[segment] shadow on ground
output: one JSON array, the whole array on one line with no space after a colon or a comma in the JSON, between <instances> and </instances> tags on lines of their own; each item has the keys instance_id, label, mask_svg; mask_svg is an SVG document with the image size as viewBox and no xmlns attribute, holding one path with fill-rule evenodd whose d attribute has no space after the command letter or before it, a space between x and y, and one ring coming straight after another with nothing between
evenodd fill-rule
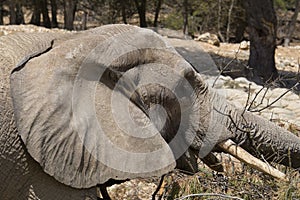
<instances>
[{"instance_id":1,"label":"shadow on ground","mask_svg":"<svg viewBox=\"0 0 300 200\"><path fill-rule=\"evenodd\" d=\"M192 48L193 49L188 49L185 47L175 47L178 52L191 64L192 64L197 71L203 75L214 76L222 75L225 76L229 76L234 79L240 77L246 77L249 81L249 77L246 75L249 73L248 60L244 59L237 59L235 58L222 56L218 54L205 52L204 50ZM267 85L265 85L266 87L275 88L277 87L291 89L295 94L300 94L300 86L299 82L300 80L300 76L298 72L279 70L279 78L275 81Z\"/></svg>"}]
</instances>

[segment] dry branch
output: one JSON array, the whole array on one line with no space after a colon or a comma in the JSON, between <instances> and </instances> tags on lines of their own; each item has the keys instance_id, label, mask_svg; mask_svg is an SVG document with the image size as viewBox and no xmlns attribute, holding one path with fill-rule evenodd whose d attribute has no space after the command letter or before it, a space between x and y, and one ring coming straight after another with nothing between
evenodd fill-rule
<instances>
[{"instance_id":1,"label":"dry branch","mask_svg":"<svg viewBox=\"0 0 300 200\"><path fill-rule=\"evenodd\" d=\"M284 181L288 181L284 173L281 172L273 167L253 156L243 149L237 145L231 140L229 139L217 145L221 148L226 152L230 154L239 160L247 164L253 168L270 175L273 177L277 178Z\"/></svg>"}]
</instances>

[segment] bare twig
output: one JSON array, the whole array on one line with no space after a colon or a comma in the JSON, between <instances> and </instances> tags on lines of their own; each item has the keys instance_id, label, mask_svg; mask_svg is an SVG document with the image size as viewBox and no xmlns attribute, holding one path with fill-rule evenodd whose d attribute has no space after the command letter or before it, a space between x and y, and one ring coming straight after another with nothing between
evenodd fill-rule
<instances>
[{"instance_id":1,"label":"bare twig","mask_svg":"<svg viewBox=\"0 0 300 200\"><path fill-rule=\"evenodd\" d=\"M247 111L253 112L252 111L252 110L257 108L261 105L263 104L263 100L264 100L266 95L269 90L269 87L262 87L264 88L262 88L257 92L255 96L251 102L251 103L247 109ZM263 96L261 98L259 103L254 107L253 106L253 105L255 101L258 97L258 95L266 88L266 90L264 92Z\"/></svg>"},{"instance_id":2,"label":"bare twig","mask_svg":"<svg viewBox=\"0 0 300 200\"><path fill-rule=\"evenodd\" d=\"M245 111L246 112L248 104L249 104L250 97L251 93L250 95L251 91L250 92L251 88L251 82L248 87L248 95L247 99L246 104L241 115L244 116Z\"/></svg>"},{"instance_id":3,"label":"bare twig","mask_svg":"<svg viewBox=\"0 0 300 200\"><path fill-rule=\"evenodd\" d=\"M242 132L249 133L251 132L248 130L244 130L238 127L238 126L230 114L222 113L222 112L218 110L214 107L213 109L220 114L221 114L229 118L232 123L237 130Z\"/></svg>"},{"instance_id":4,"label":"bare twig","mask_svg":"<svg viewBox=\"0 0 300 200\"><path fill-rule=\"evenodd\" d=\"M165 175L162 175L162 176L158 185L156 189L152 195L152 200L155 200L155 198L157 194L161 189L164 182L164 179ZM160 194L159 199L161 199L162 194L161 196Z\"/></svg>"},{"instance_id":5,"label":"bare twig","mask_svg":"<svg viewBox=\"0 0 300 200\"><path fill-rule=\"evenodd\" d=\"M237 57L239 56L237 56L240 51L240 45L239 47L235 54L234 58L229 61L220 71L213 84L212 87L214 87L217 81L223 73L233 62L233 61L237 60Z\"/></svg>"},{"instance_id":6,"label":"bare twig","mask_svg":"<svg viewBox=\"0 0 300 200\"><path fill-rule=\"evenodd\" d=\"M231 196L222 194L212 193L201 193L197 194L192 194L184 196L180 198L174 199L177 200L181 200L192 197L198 197L211 196L215 196L228 199L234 199L243 200L242 198Z\"/></svg>"},{"instance_id":7,"label":"bare twig","mask_svg":"<svg viewBox=\"0 0 300 200\"><path fill-rule=\"evenodd\" d=\"M260 109L252 110L249 111L254 112L260 112L270 107L277 102L289 92L291 91L299 85L299 82L297 83L292 87L282 94L277 98L269 104L266 106Z\"/></svg>"}]
</instances>

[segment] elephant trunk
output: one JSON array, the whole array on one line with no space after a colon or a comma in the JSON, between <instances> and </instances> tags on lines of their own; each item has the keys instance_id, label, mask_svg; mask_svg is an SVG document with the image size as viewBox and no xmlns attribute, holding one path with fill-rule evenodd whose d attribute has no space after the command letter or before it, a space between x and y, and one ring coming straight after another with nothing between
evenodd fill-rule
<instances>
[{"instance_id":1,"label":"elephant trunk","mask_svg":"<svg viewBox=\"0 0 300 200\"><path fill-rule=\"evenodd\" d=\"M300 138L288 131L261 117L240 109L238 109L232 105L219 95L215 94L213 98L218 100L218 106L213 106L213 111L216 116L213 123L217 124L221 122L224 126L227 138L223 139L232 139L234 142L257 158L282 164L289 167L298 168L300 167ZM223 102L220 107L220 97ZM212 101L216 103L216 100Z\"/></svg>"}]
</instances>

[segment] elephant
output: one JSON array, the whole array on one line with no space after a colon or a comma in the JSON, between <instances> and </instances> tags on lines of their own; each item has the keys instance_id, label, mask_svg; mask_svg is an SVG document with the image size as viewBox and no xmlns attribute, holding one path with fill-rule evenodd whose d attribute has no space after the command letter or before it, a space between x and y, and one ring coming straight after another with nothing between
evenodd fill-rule
<instances>
[{"instance_id":1,"label":"elephant","mask_svg":"<svg viewBox=\"0 0 300 200\"><path fill-rule=\"evenodd\" d=\"M266 161L273 161L297 169L300 165L300 138L267 120L236 107L207 85L198 72L162 37L150 30L128 25L106 25L97 28L75 33L21 33L0 37L0 169L0 199L97 199L97 186L100 186L103 197L109 198L104 188L113 183L130 179L161 176L177 168L193 174L198 171L198 158L216 170L223 170L220 166L212 166L218 162L212 152L225 150L223 143L230 140L255 157L259 158L263 155Z\"/></svg>"}]
</instances>

